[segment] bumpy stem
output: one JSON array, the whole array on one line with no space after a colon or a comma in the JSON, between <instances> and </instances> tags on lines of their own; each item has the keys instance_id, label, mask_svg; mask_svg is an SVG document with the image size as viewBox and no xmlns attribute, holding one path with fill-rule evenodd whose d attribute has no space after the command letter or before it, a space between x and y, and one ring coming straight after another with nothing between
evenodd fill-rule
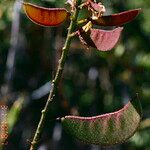
<instances>
[{"instance_id":1,"label":"bumpy stem","mask_svg":"<svg viewBox=\"0 0 150 150\"><path fill-rule=\"evenodd\" d=\"M60 59L59 62L56 74L54 80L52 82L52 88L49 95L48 99L44 108L42 111L41 117L37 128L32 142L31 141L31 145L30 150L36 150L39 142L41 138L41 136L44 126L47 116L48 110L49 112L49 107L52 100L54 99L56 91L62 75L66 59L69 49L71 42L72 37L70 36L74 30L77 23L77 19L79 11L79 10L78 6L80 5L82 0L77 0L76 4L76 8L72 14L70 25L68 29L68 33L67 36L66 41L63 48L62 49L62 54Z\"/></svg>"}]
</instances>

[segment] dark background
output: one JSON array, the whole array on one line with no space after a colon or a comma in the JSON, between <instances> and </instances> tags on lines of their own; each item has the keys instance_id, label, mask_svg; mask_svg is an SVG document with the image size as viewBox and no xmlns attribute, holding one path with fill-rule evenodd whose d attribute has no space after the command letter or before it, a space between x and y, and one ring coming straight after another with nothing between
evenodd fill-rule
<instances>
[{"instance_id":1,"label":"dark background","mask_svg":"<svg viewBox=\"0 0 150 150\"><path fill-rule=\"evenodd\" d=\"M142 12L135 20L128 24L124 25L124 30L121 38L116 48L108 52L100 52L92 48L88 50L80 43L78 37L72 41L65 67L62 80L59 86L57 94L54 100L51 104L49 114L40 143L39 150L124 150L150 150L150 88L150 21L149 17L150 11L150 0L126 0L122 1L118 0L102 0L107 10L106 14L116 13L130 9L138 8L142 8ZM57 63L61 54L61 49L65 40L69 21L58 27L44 28L32 23L25 15L20 6L21 3L17 1L1 0L0 3L0 90L0 105L6 105L9 107L8 114L8 122L11 122L11 129L9 132L8 145L2 148L6 150L25 150L29 149L30 143L40 118L41 112L47 99L50 86L50 82L54 76L57 68ZM55 121L55 118L64 116L70 114L84 116L92 116L117 110L123 106L137 92L139 93L143 109L143 121L140 130L129 140L123 144L111 147L103 147L84 144L74 139L64 132L59 122ZM44 1L36 0L32 1L33 3L48 7L64 7L65 0L50 0ZM84 11L80 17L84 15Z\"/></svg>"}]
</instances>

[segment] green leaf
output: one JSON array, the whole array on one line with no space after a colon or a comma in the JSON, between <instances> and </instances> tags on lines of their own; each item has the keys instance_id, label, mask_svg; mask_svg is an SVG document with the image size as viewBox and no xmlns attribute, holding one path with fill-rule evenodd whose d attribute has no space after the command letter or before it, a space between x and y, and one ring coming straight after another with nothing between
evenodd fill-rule
<instances>
[{"instance_id":1,"label":"green leaf","mask_svg":"<svg viewBox=\"0 0 150 150\"><path fill-rule=\"evenodd\" d=\"M21 112L23 103L25 98L22 96L18 98L19 99L15 101L8 113L7 119L9 131L9 135L10 134L14 127L14 126L16 123L18 119L20 112Z\"/></svg>"}]
</instances>

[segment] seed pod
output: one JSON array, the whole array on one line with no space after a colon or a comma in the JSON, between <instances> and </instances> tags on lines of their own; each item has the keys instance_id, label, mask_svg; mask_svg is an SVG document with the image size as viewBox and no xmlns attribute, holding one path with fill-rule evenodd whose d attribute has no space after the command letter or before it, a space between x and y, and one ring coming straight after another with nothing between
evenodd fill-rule
<instances>
[{"instance_id":1,"label":"seed pod","mask_svg":"<svg viewBox=\"0 0 150 150\"><path fill-rule=\"evenodd\" d=\"M30 3L23 3L23 7L25 12L26 12L26 14L30 20L37 24L41 25L42 26L57 26L64 22L70 14L65 8L48 8L42 7L35 5L34 5Z\"/></svg>"},{"instance_id":2,"label":"seed pod","mask_svg":"<svg viewBox=\"0 0 150 150\"><path fill-rule=\"evenodd\" d=\"M62 125L67 132L77 139L86 143L99 145L103 145L107 146L108 145L112 145L122 143L124 142L132 136L136 131L139 126L142 114L141 111L141 106L138 97L137 97L131 101L128 102L123 108L118 111L112 113L108 113L103 115L91 117L68 116L61 118Z\"/></svg>"},{"instance_id":3,"label":"seed pod","mask_svg":"<svg viewBox=\"0 0 150 150\"><path fill-rule=\"evenodd\" d=\"M113 15L99 17L99 19L95 20L90 19L88 20L92 21L93 24L103 26L118 26L122 25L131 21L140 13L141 9L139 9L141 8L137 9L126 11L116 14L111 14Z\"/></svg>"},{"instance_id":4,"label":"seed pod","mask_svg":"<svg viewBox=\"0 0 150 150\"><path fill-rule=\"evenodd\" d=\"M90 29L90 31L88 32L84 32L81 28L78 32L79 38L81 42L82 43L88 47L90 46L97 49L101 51L106 51L110 50L115 47L118 42L120 38L121 33L123 29L123 27L120 27L116 28L117 29L106 31L108 30L94 29Z\"/></svg>"}]
</instances>

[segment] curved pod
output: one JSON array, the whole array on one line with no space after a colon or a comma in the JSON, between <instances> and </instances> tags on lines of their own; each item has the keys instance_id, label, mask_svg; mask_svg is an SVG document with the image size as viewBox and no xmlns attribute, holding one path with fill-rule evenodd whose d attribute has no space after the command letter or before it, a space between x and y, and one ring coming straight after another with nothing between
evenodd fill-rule
<instances>
[{"instance_id":1,"label":"curved pod","mask_svg":"<svg viewBox=\"0 0 150 150\"><path fill-rule=\"evenodd\" d=\"M141 9L136 9L132 10L126 11L116 14L114 14L107 16L103 16L96 20L93 20L89 19L91 20L93 24L97 25L106 26L118 26L122 25L131 21L140 13Z\"/></svg>"},{"instance_id":2,"label":"curved pod","mask_svg":"<svg viewBox=\"0 0 150 150\"><path fill-rule=\"evenodd\" d=\"M115 47L119 40L123 29L123 27L119 27L113 30L110 30L106 31L108 30L94 29L90 29L90 31L91 32L87 33L82 30L80 30L78 34L79 34L80 41L85 45L90 46L97 49L101 51L106 51L110 50Z\"/></svg>"},{"instance_id":3,"label":"curved pod","mask_svg":"<svg viewBox=\"0 0 150 150\"><path fill-rule=\"evenodd\" d=\"M118 143L122 143L124 142L132 136L136 131L140 123L141 117L142 116L140 103L137 97L133 100L128 102L123 108L118 111L111 113L106 114L92 117L87 117L71 116L67 116L61 119L64 129L74 137L86 143L100 145L113 145Z\"/></svg>"},{"instance_id":4,"label":"curved pod","mask_svg":"<svg viewBox=\"0 0 150 150\"><path fill-rule=\"evenodd\" d=\"M43 26L57 26L64 22L69 15L70 15L68 11L64 8L48 8L42 7L35 5L34 5L30 3L23 3L23 7L25 12L29 19L35 23L40 25Z\"/></svg>"}]
</instances>

